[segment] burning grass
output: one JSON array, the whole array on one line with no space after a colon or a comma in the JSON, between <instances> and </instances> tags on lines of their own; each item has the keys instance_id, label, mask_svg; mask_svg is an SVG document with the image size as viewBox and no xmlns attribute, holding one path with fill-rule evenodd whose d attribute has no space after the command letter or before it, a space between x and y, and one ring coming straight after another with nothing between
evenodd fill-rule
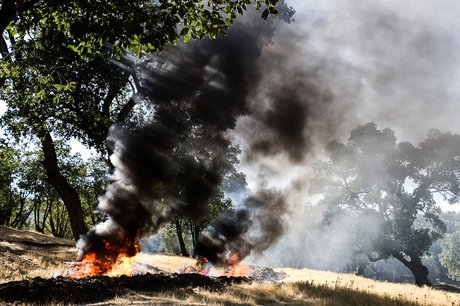
<instances>
[{"instance_id":1,"label":"burning grass","mask_svg":"<svg viewBox=\"0 0 460 306\"><path fill-rule=\"evenodd\" d=\"M140 251L140 246L136 239L119 238L121 239L113 241L102 240L101 243L103 245L95 249L100 251L90 251L83 256L76 264L69 274L70 277L78 277L102 275L113 276L117 276L126 275L131 276L135 275L136 256ZM89 247L91 250L91 243Z\"/></svg>"},{"instance_id":2,"label":"burning grass","mask_svg":"<svg viewBox=\"0 0 460 306\"><path fill-rule=\"evenodd\" d=\"M103 305L113 304L122 305L131 303L144 304L194 304L198 305L217 304L258 305L267 304L342 305L356 304L364 305L460 305L460 294L431 288L421 288L407 284L398 284L374 281L353 275L303 269L274 269L278 273L285 273L281 282L251 283L241 277L239 283L229 283L221 280L233 280L225 278L218 279L196 274L184 275L173 275L180 266L196 265L196 260L182 257L139 253L135 258L138 263L136 269L157 274L115 277L102 276L75 278L53 276L64 275L69 269L67 262L75 260L77 253L74 242L50 237L32 232L21 231L0 227L0 282L5 291L0 291L0 300L4 300L12 292L16 292L10 301L18 303L26 302L39 303L67 303L71 304L82 302ZM275 275L268 269L259 269L254 270L261 274ZM218 276L230 272L221 268L216 268ZM10 281L22 281L17 284ZM42 278L32 279L38 275ZM11 290L15 286L20 289Z\"/></svg>"}]
</instances>

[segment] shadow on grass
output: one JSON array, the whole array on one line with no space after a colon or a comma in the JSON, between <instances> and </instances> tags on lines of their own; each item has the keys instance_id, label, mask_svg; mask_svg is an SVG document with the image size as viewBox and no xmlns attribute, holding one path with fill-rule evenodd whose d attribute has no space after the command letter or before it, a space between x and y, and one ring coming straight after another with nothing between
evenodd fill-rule
<instances>
[{"instance_id":1,"label":"shadow on grass","mask_svg":"<svg viewBox=\"0 0 460 306\"><path fill-rule=\"evenodd\" d=\"M394 298L389 296L381 296L352 288L340 287L334 287L334 288L324 285L314 285L309 282L300 282L291 284L295 292L297 292L303 296L315 297L325 301L327 305L408 305L419 305L416 303L407 301L402 299L402 297L398 298Z\"/></svg>"},{"instance_id":2,"label":"shadow on grass","mask_svg":"<svg viewBox=\"0 0 460 306\"><path fill-rule=\"evenodd\" d=\"M297 282L299 283L259 284L236 286L227 286L218 291L196 290L190 290L179 292L170 292L168 297L168 292L163 292L158 295L145 293L142 298L133 296L129 297L130 301L135 301L140 304L147 303L163 304L164 303L183 304L194 303L206 305L212 304L225 305L278 305L282 304L291 305L402 305L406 306L419 304L413 302L405 301L402 297L398 298L394 298L387 296L382 296L349 288L339 287L333 288L323 285L314 285L308 282ZM122 299L119 303L123 303Z\"/></svg>"},{"instance_id":3,"label":"shadow on grass","mask_svg":"<svg viewBox=\"0 0 460 306\"><path fill-rule=\"evenodd\" d=\"M277 305L282 304L299 305L418 305L415 303L406 301L401 298L394 298L387 296L380 296L367 292L359 291L355 288L337 287L333 288L325 285L315 285L309 282L285 283L249 284L244 281L239 284L234 284L228 280L211 278L195 274L170 275L158 274L149 274L132 277L93 277L78 279L62 278L46 279L36 278L32 280L0 284L0 300L11 302L22 302L38 304L49 303L100 303L96 305L123 305L135 302L137 304L189 304L194 303L203 304L238 305Z\"/></svg>"}]
</instances>

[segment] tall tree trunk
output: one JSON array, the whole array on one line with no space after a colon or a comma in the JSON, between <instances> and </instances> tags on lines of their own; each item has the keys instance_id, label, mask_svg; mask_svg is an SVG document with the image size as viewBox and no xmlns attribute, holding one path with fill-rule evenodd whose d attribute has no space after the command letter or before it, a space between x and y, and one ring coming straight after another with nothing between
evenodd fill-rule
<instances>
[{"instance_id":1,"label":"tall tree trunk","mask_svg":"<svg viewBox=\"0 0 460 306\"><path fill-rule=\"evenodd\" d=\"M173 218L175 225L176 229L176 233L178 238L179 243L182 256L189 257L189 255L186 249L182 234L182 232L183 234L181 221L179 216L174 216Z\"/></svg>"},{"instance_id":2,"label":"tall tree trunk","mask_svg":"<svg viewBox=\"0 0 460 306\"><path fill-rule=\"evenodd\" d=\"M362 264L357 264L355 269L356 275L361 276L365 275L364 274L364 270L365 272L366 265Z\"/></svg>"},{"instance_id":3,"label":"tall tree trunk","mask_svg":"<svg viewBox=\"0 0 460 306\"><path fill-rule=\"evenodd\" d=\"M83 213L80 199L78 194L74 188L69 183L60 171L57 160L56 152L53 140L49 132L45 127L42 127L37 130L37 135L40 139L44 156L43 164L47 174L47 181L57 192L63 201L67 209L71 225L73 236L75 240L78 240L80 236L87 233L87 228L84 222Z\"/></svg>"},{"instance_id":4,"label":"tall tree trunk","mask_svg":"<svg viewBox=\"0 0 460 306\"><path fill-rule=\"evenodd\" d=\"M192 248L195 249L198 238L199 230L197 223L199 221L193 220L189 220L188 225L192 239Z\"/></svg>"},{"instance_id":5,"label":"tall tree trunk","mask_svg":"<svg viewBox=\"0 0 460 306\"><path fill-rule=\"evenodd\" d=\"M404 264L413 273L416 286L422 286L426 285L431 287L432 285L431 281L428 278L429 271L428 271L427 267L422 264L420 256L411 251L407 251L406 254L410 257L410 261L407 260L402 253L393 254L393 256Z\"/></svg>"}]
</instances>

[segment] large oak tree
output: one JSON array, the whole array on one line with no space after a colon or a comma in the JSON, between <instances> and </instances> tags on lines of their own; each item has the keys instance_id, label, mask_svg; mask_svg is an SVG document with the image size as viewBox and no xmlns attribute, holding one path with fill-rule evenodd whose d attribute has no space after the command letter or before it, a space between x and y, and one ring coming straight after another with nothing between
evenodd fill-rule
<instances>
[{"instance_id":1,"label":"large oak tree","mask_svg":"<svg viewBox=\"0 0 460 306\"><path fill-rule=\"evenodd\" d=\"M460 196L460 136L431 129L426 139L417 146L405 142L397 143L394 133L390 128L379 130L374 122L354 128L347 143L332 142L328 146L328 160L316 165L313 191L323 195L320 204L327 208L324 222L334 222L334 218L340 215L347 215L353 223L363 217L371 217L381 221L374 224L379 227L379 235L369 243L370 247L362 250L372 261L393 257L403 263L413 274L417 285L432 285L428 277L428 269L421 263L421 258L429 249L433 242L442 237L446 229L445 225L439 217L440 209L435 201L434 194L439 194L451 203L457 203ZM426 227L415 227L414 222L418 217L422 217L428 221Z\"/></svg>"}]
</instances>

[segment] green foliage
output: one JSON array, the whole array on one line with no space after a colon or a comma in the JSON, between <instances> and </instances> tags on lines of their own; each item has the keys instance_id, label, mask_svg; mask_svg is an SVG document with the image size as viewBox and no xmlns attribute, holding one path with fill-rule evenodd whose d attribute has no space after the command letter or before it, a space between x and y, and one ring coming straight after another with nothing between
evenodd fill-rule
<instances>
[{"instance_id":1,"label":"green foliage","mask_svg":"<svg viewBox=\"0 0 460 306\"><path fill-rule=\"evenodd\" d=\"M49 32L37 34L35 41L25 41L15 54L16 59L7 65L11 68L21 72L19 77L11 77L0 93L0 98L6 102L8 106L7 112L2 119L2 123L16 136L35 134L37 129L46 122L48 129L61 138L68 139L75 137L88 146L96 148L103 155L107 156L106 139L110 126L126 118L130 114L135 103L128 98L129 93L128 86L129 72L113 64L108 57L110 51L100 47L92 59L85 60L65 47L64 38L58 33Z\"/></svg>"},{"instance_id":2,"label":"green foliage","mask_svg":"<svg viewBox=\"0 0 460 306\"><path fill-rule=\"evenodd\" d=\"M107 176L109 172L109 168L107 164L104 160L96 158L91 158L82 165L82 173L80 177L80 181L77 186L77 192L79 193L86 222L91 228L102 221L104 217L101 213L97 211L97 206L99 202L99 198L104 194L108 183Z\"/></svg>"},{"instance_id":3,"label":"green foliage","mask_svg":"<svg viewBox=\"0 0 460 306\"><path fill-rule=\"evenodd\" d=\"M158 234L162 244L162 248L161 251L163 252L177 254L181 254L181 251L177 235L176 226L172 223L170 223L162 229ZM182 234L182 238L185 244L186 250L190 253L192 249L192 244L191 237L188 233L184 232Z\"/></svg>"},{"instance_id":4,"label":"green foliage","mask_svg":"<svg viewBox=\"0 0 460 306\"><path fill-rule=\"evenodd\" d=\"M5 20L9 34L17 39L24 39L25 35L35 31L58 31L64 34L68 43L68 47L84 57L92 57L96 48L106 44L110 45L112 54L118 56L130 49L140 55L160 50L166 45L177 42L182 36L188 39L199 39L208 36L215 39L219 35L224 35L230 24L247 10L249 5L255 3L258 10L264 8L262 18L267 19L270 14L277 15L276 5L279 0L232 0L204 1L200 0L172 1L161 0L155 1L141 0L131 1L127 0L82 2L74 1L40 0L26 9L20 4L17 8L18 13L10 20Z\"/></svg>"},{"instance_id":5,"label":"green foliage","mask_svg":"<svg viewBox=\"0 0 460 306\"><path fill-rule=\"evenodd\" d=\"M439 255L439 261L443 267L447 268L448 274L449 277L455 280L460 281L460 229L450 234L447 234L445 238L441 243L442 251Z\"/></svg>"},{"instance_id":6,"label":"green foliage","mask_svg":"<svg viewBox=\"0 0 460 306\"><path fill-rule=\"evenodd\" d=\"M21 166L19 156L19 152L15 149L13 147L2 144L0 146L0 224L21 228L27 225L27 219L30 213L26 206L25 194L17 187L18 173L20 172Z\"/></svg>"},{"instance_id":7,"label":"green foliage","mask_svg":"<svg viewBox=\"0 0 460 306\"><path fill-rule=\"evenodd\" d=\"M69 221L69 216L63 202L55 190L47 182L46 173L42 165L43 155L42 151L29 151L16 149L6 145L0 147L0 224L21 228L30 227L38 231L61 237L72 239L72 234ZM105 177L108 170L107 164L103 160L91 159L87 162L83 161L79 155L71 155L69 146L61 142L57 142L57 153L62 171L72 184L77 186L82 202L86 223L92 226L100 221L102 217L95 212L99 196L103 194L107 183ZM33 147L33 143L29 143L28 147Z\"/></svg>"}]
</instances>

